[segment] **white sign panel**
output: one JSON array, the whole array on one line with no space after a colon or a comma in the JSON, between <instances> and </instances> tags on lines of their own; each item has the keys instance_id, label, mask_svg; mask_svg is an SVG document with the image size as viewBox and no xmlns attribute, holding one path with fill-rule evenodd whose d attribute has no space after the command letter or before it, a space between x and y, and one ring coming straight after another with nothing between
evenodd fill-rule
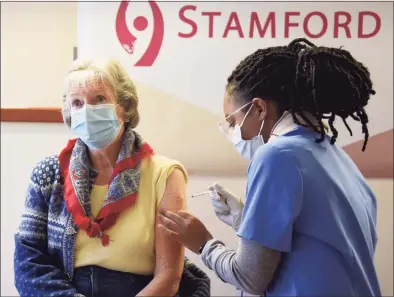
<instances>
[{"instance_id":1,"label":"white sign panel","mask_svg":"<svg viewBox=\"0 0 394 297\"><path fill-rule=\"evenodd\" d=\"M216 129L215 124L222 116L222 104L224 88L227 78L240 60L257 49L272 46L285 45L295 38L304 37L318 45L338 47L342 46L369 67L377 94L371 98L367 111L370 118L370 135L391 129L393 125L393 7L391 3L373 2L275 2L153 2L125 2L84 2L78 4L78 50L81 57L110 56L118 59L127 69L141 91L142 116L145 120L142 130L153 138L153 129L159 125L168 137L179 137L180 141L188 139L198 150L204 150L204 145L192 142L194 138L206 143L222 136L211 131ZM351 138L342 123L338 122L337 127L340 132L338 144L347 144L362 138L361 127L356 123L350 123L355 135ZM222 140L213 140L221 149L226 150L222 146ZM183 121L189 121L191 126L183 125ZM175 148L180 152L184 148Z\"/></svg>"}]
</instances>

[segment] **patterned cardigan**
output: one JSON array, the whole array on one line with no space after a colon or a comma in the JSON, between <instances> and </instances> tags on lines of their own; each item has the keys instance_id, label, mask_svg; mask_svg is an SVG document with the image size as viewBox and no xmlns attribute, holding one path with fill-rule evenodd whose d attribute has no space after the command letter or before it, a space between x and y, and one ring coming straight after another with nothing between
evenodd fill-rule
<instances>
[{"instance_id":1,"label":"patterned cardigan","mask_svg":"<svg viewBox=\"0 0 394 297\"><path fill-rule=\"evenodd\" d=\"M24 211L19 229L15 236L15 251L14 262L15 284L20 296L81 296L72 285L74 256L74 250L77 228L71 215L68 211L63 196L63 182L60 174L58 156L55 155L47 158L37 164L34 168L30 179ZM197 297L210 296L210 281L207 275L186 259L178 296L193 296Z\"/></svg>"}]
</instances>

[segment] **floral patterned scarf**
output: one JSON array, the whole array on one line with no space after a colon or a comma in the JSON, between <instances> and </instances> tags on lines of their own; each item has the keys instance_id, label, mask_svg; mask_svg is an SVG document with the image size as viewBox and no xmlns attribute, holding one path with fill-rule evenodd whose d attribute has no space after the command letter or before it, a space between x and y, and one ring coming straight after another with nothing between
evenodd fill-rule
<instances>
[{"instance_id":1,"label":"floral patterned scarf","mask_svg":"<svg viewBox=\"0 0 394 297\"><path fill-rule=\"evenodd\" d=\"M69 140L68 144L59 155L60 169L64 184L64 198L69 212L71 213L75 223L79 228L85 230L88 236L101 238L103 246L109 245L109 236L103 233L114 225L120 212L133 206L137 198L140 180L141 159L154 155L152 148L143 140L141 136L134 131L130 127L126 127L123 143L116 163L112 175L107 195L96 217L92 217L90 207L90 190L97 175L97 170L91 168L87 146L79 139L75 139Z\"/></svg>"}]
</instances>

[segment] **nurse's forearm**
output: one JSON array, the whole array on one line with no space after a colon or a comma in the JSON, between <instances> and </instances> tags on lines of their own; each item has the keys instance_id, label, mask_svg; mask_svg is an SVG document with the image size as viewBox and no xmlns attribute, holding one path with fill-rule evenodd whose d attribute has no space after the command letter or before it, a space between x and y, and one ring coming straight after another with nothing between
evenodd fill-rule
<instances>
[{"instance_id":1,"label":"nurse's forearm","mask_svg":"<svg viewBox=\"0 0 394 297\"><path fill-rule=\"evenodd\" d=\"M255 241L241 239L240 245L236 251L226 248L224 244L218 240L214 239L207 242L201 255L201 258L205 265L211 269L225 282L231 284L248 293L258 295L263 294L270 283L281 258L281 253L271 249L263 247Z\"/></svg>"}]
</instances>

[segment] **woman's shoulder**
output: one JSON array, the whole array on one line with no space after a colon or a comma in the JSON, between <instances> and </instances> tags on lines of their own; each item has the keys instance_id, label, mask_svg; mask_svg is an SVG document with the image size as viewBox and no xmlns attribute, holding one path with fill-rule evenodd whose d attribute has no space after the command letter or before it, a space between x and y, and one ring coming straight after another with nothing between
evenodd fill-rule
<instances>
[{"instance_id":1,"label":"woman's shoulder","mask_svg":"<svg viewBox=\"0 0 394 297\"><path fill-rule=\"evenodd\" d=\"M156 168L166 168L171 167L177 165L183 167L182 163L179 161L175 159L170 158L165 156L159 155L153 155L150 160L150 165L155 167Z\"/></svg>"},{"instance_id":2,"label":"woman's shoulder","mask_svg":"<svg viewBox=\"0 0 394 297\"><path fill-rule=\"evenodd\" d=\"M154 155L148 160L146 162L143 166L142 170L151 172L154 175L160 176L164 175L168 176L174 169L180 169L187 178L187 172L185 168L181 162L177 160L165 156L159 155Z\"/></svg>"},{"instance_id":3,"label":"woman's shoulder","mask_svg":"<svg viewBox=\"0 0 394 297\"><path fill-rule=\"evenodd\" d=\"M41 187L45 187L49 185L53 185L54 182L60 178L59 169L59 164L58 155L53 155L44 158L34 165L32 172L32 181Z\"/></svg>"}]
</instances>

